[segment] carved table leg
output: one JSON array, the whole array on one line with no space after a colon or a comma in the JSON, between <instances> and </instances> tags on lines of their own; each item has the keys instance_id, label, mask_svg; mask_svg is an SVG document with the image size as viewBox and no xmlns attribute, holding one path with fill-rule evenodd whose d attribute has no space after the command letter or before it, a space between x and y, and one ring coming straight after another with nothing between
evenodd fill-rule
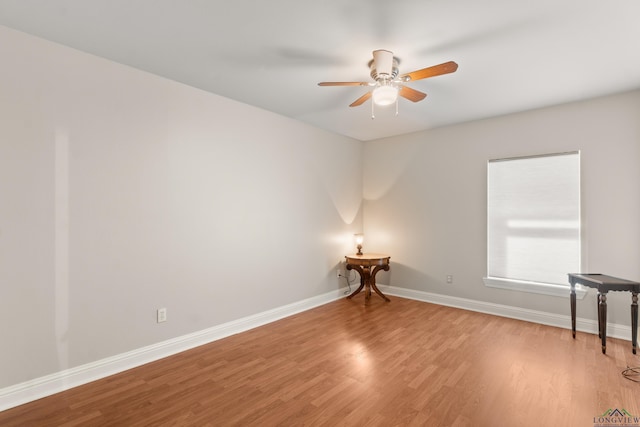
<instances>
[{"instance_id":1,"label":"carved table leg","mask_svg":"<svg viewBox=\"0 0 640 427\"><path fill-rule=\"evenodd\" d=\"M600 297L599 310L599 324L600 322L599 328L601 337L602 353L606 355L606 335L607 313L607 305L606 300L607 298L606 293L601 293Z\"/></svg>"},{"instance_id":2,"label":"carved table leg","mask_svg":"<svg viewBox=\"0 0 640 427\"><path fill-rule=\"evenodd\" d=\"M631 318L632 320L632 348L633 354L636 354L637 346L637 340L638 318L638 292L632 292Z\"/></svg>"},{"instance_id":3,"label":"carved table leg","mask_svg":"<svg viewBox=\"0 0 640 427\"><path fill-rule=\"evenodd\" d=\"M369 266L361 267L357 265L352 265L348 264L346 268L349 270L356 270L360 275L360 286L346 298L350 299L357 294L364 288L365 292L365 304L369 302L371 295L371 290L372 290L382 297L385 301L390 302L389 298L384 295L378 288L375 283L375 275L381 270L387 271L391 268L387 265L383 266L376 266L372 272Z\"/></svg>"},{"instance_id":4,"label":"carved table leg","mask_svg":"<svg viewBox=\"0 0 640 427\"><path fill-rule=\"evenodd\" d=\"M379 290L375 283L375 275L381 270L387 271L391 268L387 265L383 266L376 266L371 276L370 281L371 286L376 293L382 297L385 301L390 302L390 299Z\"/></svg>"},{"instance_id":5,"label":"carved table leg","mask_svg":"<svg viewBox=\"0 0 640 427\"><path fill-rule=\"evenodd\" d=\"M570 302L571 312L571 318L572 334L574 339L575 339L576 333L576 298L575 285L571 284Z\"/></svg>"},{"instance_id":6,"label":"carved table leg","mask_svg":"<svg viewBox=\"0 0 640 427\"><path fill-rule=\"evenodd\" d=\"M354 266L349 264L348 263L346 267L348 271L349 270L355 269L359 273L360 277L360 286L353 292L346 299L350 299L361 291L365 285L365 283L364 274L362 270L359 266Z\"/></svg>"}]
</instances>

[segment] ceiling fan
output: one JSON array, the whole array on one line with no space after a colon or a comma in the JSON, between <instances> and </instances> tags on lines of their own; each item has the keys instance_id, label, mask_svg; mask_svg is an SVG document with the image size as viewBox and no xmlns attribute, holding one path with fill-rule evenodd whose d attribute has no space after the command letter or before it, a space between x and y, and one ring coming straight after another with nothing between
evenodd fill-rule
<instances>
[{"instance_id":1,"label":"ceiling fan","mask_svg":"<svg viewBox=\"0 0 640 427\"><path fill-rule=\"evenodd\" d=\"M393 52L381 49L373 51L373 59L369 62L370 74L375 82L319 82L318 86L368 86L373 88L348 106L355 107L361 105L371 97L374 104L382 106L397 102L398 95L413 102L422 101L427 94L404 85L404 83L455 72L459 65L452 61L429 67L404 74L398 75L398 69L399 59L393 56Z\"/></svg>"}]
</instances>

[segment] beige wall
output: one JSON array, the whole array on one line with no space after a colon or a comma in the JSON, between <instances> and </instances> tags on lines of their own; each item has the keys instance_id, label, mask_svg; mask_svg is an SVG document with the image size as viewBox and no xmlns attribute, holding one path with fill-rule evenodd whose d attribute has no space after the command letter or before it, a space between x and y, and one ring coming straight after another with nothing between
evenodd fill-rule
<instances>
[{"instance_id":1,"label":"beige wall","mask_svg":"<svg viewBox=\"0 0 640 427\"><path fill-rule=\"evenodd\" d=\"M567 313L569 299L487 288L481 283L486 271L486 161L493 158L573 150L582 150L584 243L584 271L603 272L640 281L640 168L640 92L636 92L459 125L367 143L333 135L289 119L0 27L0 309L1 316L0 388L197 331L337 289L335 266L352 247L351 235L365 227L365 250L391 253L393 268L378 279L395 286L561 314ZM610 297L610 322L629 325L628 294ZM595 319L593 296L580 302L579 316ZM156 324L154 311L167 306L169 322ZM447 274L455 276L452 284L444 283Z\"/></svg>"},{"instance_id":2,"label":"beige wall","mask_svg":"<svg viewBox=\"0 0 640 427\"><path fill-rule=\"evenodd\" d=\"M331 134L286 118L0 27L0 292L0 388L183 335L338 289L335 267L350 247L352 233L361 231L361 142ZM169 321L157 325L155 315L158 307L167 307Z\"/></svg>"},{"instance_id":3,"label":"beige wall","mask_svg":"<svg viewBox=\"0 0 640 427\"><path fill-rule=\"evenodd\" d=\"M547 312L569 315L569 299L485 287L482 280L486 273L486 166L489 159L577 150L581 151L583 242L584 254L583 271L607 274L640 281L640 91L505 116L376 141L365 145L364 174L364 227L368 249L389 253L393 264L390 274L379 278L394 286ZM609 295L609 322L629 325L629 293ZM578 303L579 317L595 319L595 297L591 295ZM449 273L454 279L452 285L445 282Z\"/></svg>"}]
</instances>

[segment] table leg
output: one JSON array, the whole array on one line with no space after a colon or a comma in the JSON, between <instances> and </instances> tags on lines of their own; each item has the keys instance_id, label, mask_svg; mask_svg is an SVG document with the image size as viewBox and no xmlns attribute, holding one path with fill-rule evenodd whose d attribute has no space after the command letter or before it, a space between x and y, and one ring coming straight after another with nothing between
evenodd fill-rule
<instances>
[{"instance_id":1,"label":"table leg","mask_svg":"<svg viewBox=\"0 0 640 427\"><path fill-rule=\"evenodd\" d=\"M601 314L600 310L601 294L602 293L598 292L597 297L597 305L596 309L598 316L598 335L600 339L602 337L601 330Z\"/></svg>"},{"instance_id":2,"label":"table leg","mask_svg":"<svg viewBox=\"0 0 640 427\"><path fill-rule=\"evenodd\" d=\"M638 317L638 292L632 292L631 318L632 320L632 348L633 354L636 354L637 346L637 339Z\"/></svg>"},{"instance_id":3,"label":"table leg","mask_svg":"<svg viewBox=\"0 0 640 427\"><path fill-rule=\"evenodd\" d=\"M571 313L571 317L572 335L575 340L576 332L576 298L575 285L571 283L570 303Z\"/></svg>"},{"instance_id":4,"label":"table leg","mask_svg":"<svg viewBox=\"0 0 640 427\"><path fill-rule=\"evenodd\" d=\"M375 292L385 300L385 301L390 302L390 299L380 291L376 285L375 280L375 275L381 270L387 271L391 268L387 265L383 266L377 266L374 270L372 276L371 274L370 282L371 286Z\"/></svg>"},{"instance_id":5,"label":"table leg","mask_svg":"<svg viewBox=\"0 0 640 427\"><path fill-rule=\"evenodd\" d=\"M365 292L365 304L369 303L371 295L371 288L372 276L371 272L370 267L363 267L355 265L347 265L348 270L354 269L359 272L360 278L360 286L346 298L350 299L357 294L364 288ZM377 288L373 289L378 293Z\"/></svg>"},{"instance_id":6,"label":"table leg","mask_svg":"<svg viewBox=\"0 0 640 427\"><path fill-rule=\"evenodd\" d=\"M601 338L602 353L606 355L606 335L607 313L607 309L606 298L607 300L606 292L600 294L599 313L599 323L600 323L599 327Z\"/></svg>"},{"instance_id":7,"label":"table leg","mask_svg":"<svg viewBox=\"0 0 640 427\"><path fill-rule=\"evenodd\" d=\"M358 265L347 264L347 270L356 270L360 275L361 281L359 287L346 298L350 299L357 294L364 288L365 292L365 304L367 304L370 300L372 289L387 302L391 302L378 288L375 283L375 275L381 270L387 271L390 269L389 265L376 265L372 272L371 267L367 266L362 267Z\"/></svg>"},{"instance_id":8,"label":"table leg","mask_svg":"<svg viewBox=\"0 0 640 427\"><path fill-rule=\"evenodd\" d=\"M361 291L365 285L364 273L363 273L362 269L358 266L354 266L347 264L346 268L349 270L355 269L359 273L360 277L360 286L353 292L348 296L347 295L347 299L350 299Z\"/></svg>"}]
</instances>

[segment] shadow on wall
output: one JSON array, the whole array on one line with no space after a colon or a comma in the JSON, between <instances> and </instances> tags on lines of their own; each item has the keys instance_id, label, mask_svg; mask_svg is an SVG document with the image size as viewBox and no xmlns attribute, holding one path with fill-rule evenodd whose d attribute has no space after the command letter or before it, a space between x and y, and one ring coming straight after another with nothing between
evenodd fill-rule
<instances>
[{"instance_id":1,"label":"shadow on wall","mask_svg":"<svg viewBox=\"0 0 640 427\"><path fill-rule=\"evenodd\" d=\"M350 194L337 194L337 192L327 188L327 192L330 197L337 212L346 225L350 225L361 216L363 201L359 194L352 189L344 190Z\"/></svg>"},{"instance_id":2,"label":"shadow on wall","mask_svg":"<svg viewBox=\"0 0 640 427\"><path fill-rule=\"evenodd\" d=\"M420 141L416 140L400 140L392 144L371 142L368 144L375 144L375 149L370 149L365 151L364 162L364 175L366 178L363 184L363 198L366 200L378 200L384 197L397 183L406 172L409 164L419 157L417 153L421 148Z\"/></svg>"}]
</instances>

